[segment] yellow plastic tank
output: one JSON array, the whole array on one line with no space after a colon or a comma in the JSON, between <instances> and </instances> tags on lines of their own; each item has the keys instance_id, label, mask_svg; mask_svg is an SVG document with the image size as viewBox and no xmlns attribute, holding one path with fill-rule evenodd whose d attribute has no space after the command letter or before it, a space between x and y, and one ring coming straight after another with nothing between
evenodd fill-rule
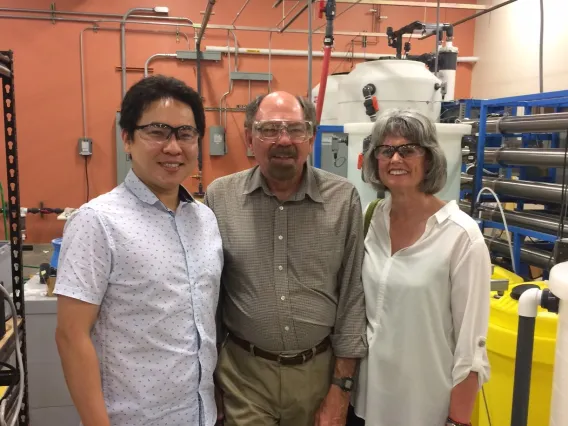
<instances>
[{"instance_id":1,"label":"yellow plastic tank","mask_svg":"<svg viewBox=\"0 0 568 426\"><path fill-rule=\"evenodd\" d=\"M546 287L546 283L541 281L522 283L522 279L518 280L515 275L505 270L500 270L496 267L494 272L500 276L509 275L512 279L508 291L501 297L493 293L491 297L490 319L487 340L488 359L491 365L491 374L489 382L484 386L478 397L472 422L473 426L483 426L496 425L501 426L510 425L514 379L518 322L518 301L511 297L511 290L518 285L535 285L542 289ZM548 424L552 387L553 370L557 325L557 314L551 313L544 309L539 308L538 315L536 321L530 393L528 426L543 426Z\"/></svg>"}]
</instances>

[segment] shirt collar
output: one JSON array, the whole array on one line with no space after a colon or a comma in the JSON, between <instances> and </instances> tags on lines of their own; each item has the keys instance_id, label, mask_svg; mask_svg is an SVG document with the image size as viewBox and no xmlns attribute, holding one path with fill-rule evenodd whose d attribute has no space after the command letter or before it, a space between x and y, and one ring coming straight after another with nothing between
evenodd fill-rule
<instances>
[{"instance_id":1,"label":"shirt collar","mask_svg":"<svg viewBox=\"0 0 568 426\"><path fill-rule=\"evenodd\" d=\"M157 197L138 177L131 168L125 179L124 183L127 189L131 191L137 198L146 203L152 205L153 205L160 200ZM179 198L181 202L188 203L194 202L193 198L185 188L181 185L179 185Z\"/></svg>"},{"instance_id":2,"label":"shirt collar","mask_svg":"<svg viewBox=\"0 0 568 426\"><path fill-rule=\"evenodd\" d=\"M459 207L455 200L452 200L448 202L441 208L432 216L428 220L428 222L432 222L434 220L439 224L443 223L446 220L457 210L459 210ZM390 212L392 205L392 200L390 196L383 201L384 210L388 219L390 216Z\"/></svg>"},{"instance_id":3,"label":"shirt collar","mask_svg":"<svg viewBox=\"0 0 568 426\"><path fill-rule=\"evenodd\" d=\"M307 194L314 202L323 203L323 199L312 167L306 164L304 167L304 171L301 183L295 195L290 199L296 201L303 200ZM260 170L259 166L255 166L251 171L245 183L243 194L248 195L261 188L268 196L273 196L273 194L268 187L265 179Z\"/></svg>"},{"instance_id":4,"label":"shirt collar","mask_svg":"<svg viewBox=\"0 0 568 426\"><path fill-rule=\"evenodd\" d=\"M452 213L453 213L460 208L459 207L455 200L450 200L452 201L447 202L442 208L437 211L434 215L438 223L440 224L442 223L450 217Z\"/></svg>"}]
</instances>

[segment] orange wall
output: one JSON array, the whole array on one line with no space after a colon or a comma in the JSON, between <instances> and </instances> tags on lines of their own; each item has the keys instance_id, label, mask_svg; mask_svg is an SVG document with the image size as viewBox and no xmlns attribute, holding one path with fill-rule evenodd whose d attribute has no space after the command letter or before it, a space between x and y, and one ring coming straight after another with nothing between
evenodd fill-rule
<instances>
[{"instance_id":1,"label":"orange wall","mask_svg":"<svg viewBox=\"0 0 568 426\"><path fill-rule=\"evenodd\" d=\"M0 19L0 50L14 50L15 60L15 84L22 207L38 207L41 200L48 207L79 207L86 199L85 161L77 154L77 141L82 134L79 46L79 33L90 24L12 19ZM115 115L121 100L120 53L119 31L85 31L84 46L87 109L87 135L93 139L93 154L88 167L91 198L113 188L115 181ZM57 10L122 14L131 7L163 5L170 7L170 16L186 16L200 23L207 0L127 0L112 2L105 0L61 0L56 3ZM247 168L254 162L246 156L242 131L243 113L238 112L227 115L227 133L228 155L211 159L208 154L208 134L204 142L203 181L205 189L214 178ZM154 26L136 26L131 24L126 28L156 31L170 31L168 34L127 32L127 67L142 67L149 56L155 53L170 53L188 48L184 38L175 38L176 27ZM270 71L275 75L271 90L284 90L303 95L307 94L307 58L273 57ZM221 95L228 90L228 62L225 54L220 63L203 62L203 94L207 107L218 107ZM379 14L388 17L379 24L378 32L385 32L387 26L398 28L415 20L435 22L435 9L382 6ZM273 27L282 17L282 8L272 9L273 0L252 0L235 25ZM27 217L28 242L44 242L61 235L63 224L50 215L42 219L34 214ZM370 4L353 7L335 22L337 31L371 31ZM151 65L152 71L179 77L195 88L196 74L194 62L181 63L170 60L156 60ZM210 24L230 25L245 0L217 0ZM474 20L455 28L455 43L460 49L460 56L472 56L473 50ZM307 49L307 34L285 34L272 35L272 49ZM237 31L239 47L268 48L269 34L264 32ZM457 76L456 98L469 97L472 64L459 64ZM239 71L268 72L268 58L243 55L239 57ZM248 102L248 83L238 81L227 101L229 108ZM202 45L227 45L227 30L208 29ZM441 22L452 22L476 12L472 10L441 9ZM421 42L414 39L412 53L423 53L434 49L434 41L433 37ZM367 52L391 54L395 51L387 46L387 38L378 38L378 44L368 46ZM332 58L330 72L347 71L355 65L351 61ZM340 51L350 50L352 36L336 36L335 49ZM49 9L50 1L26 0L25 7L31 9ZM318 83L321 70L321 58L313 58L313 85ZM267 84L252 83L252 96L266 92ZM206 119L209 126L219 124L219 112L209 112ZM0 178L5 188L6 177L4 153L1 149ZM21 8L24 2L20 0L4 0L1 7ZM289 28L307 29L307 13ZM128 85L142 78L141 72L128 73ZM313 49L322 49L322 35L313 36ZM180 27L180 31L187 33L194 50L193 29ZM196 180L189 180L186 184L193 192L197 189ZM315 17L314 29L325 22ZM338 14L350 5L338 4ZM99 24L106 27L118 28L117 24ZM354 45L355 52L363 52L361 46ZM295 2L285 1L287 8L291 8ZM0 10L0 16L12 13ZM459 0L472 3L476 0Z\"/></svg>"}]
</instances>

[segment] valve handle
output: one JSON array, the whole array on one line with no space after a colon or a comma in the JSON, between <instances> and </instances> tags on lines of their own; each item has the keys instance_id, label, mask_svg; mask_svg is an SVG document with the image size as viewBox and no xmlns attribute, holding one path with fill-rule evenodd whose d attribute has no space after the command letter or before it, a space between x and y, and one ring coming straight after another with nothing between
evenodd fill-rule
<instances>
[{"instance_id":1,"label":"valve handle","mask_svg":"<svg viewBox=\"0 0 568 426\"><path fill-rule=\"evenodd\" d=\"M319 11L318 15L320 19L324 17L326 6L326 0L320 0L319 3Z\"/></svg>"}]
</instances>

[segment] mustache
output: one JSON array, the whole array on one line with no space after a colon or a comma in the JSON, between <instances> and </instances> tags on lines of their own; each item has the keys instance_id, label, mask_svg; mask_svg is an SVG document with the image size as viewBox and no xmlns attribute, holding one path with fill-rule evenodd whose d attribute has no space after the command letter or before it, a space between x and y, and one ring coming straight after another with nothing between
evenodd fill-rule
<instances>
[{"instance_id":1,"label":"mustache","mask_svg":"<svg viewBox=\"0 0 568 426\"><path fill-rule=\"evenodd\" d=\"M270 158L278 156L285 156L295 158L297 157L297 149L293 146L287 146L283 147L282 146L278 147L275 147L269 152Z\"/></svg>"}]
</instances>

